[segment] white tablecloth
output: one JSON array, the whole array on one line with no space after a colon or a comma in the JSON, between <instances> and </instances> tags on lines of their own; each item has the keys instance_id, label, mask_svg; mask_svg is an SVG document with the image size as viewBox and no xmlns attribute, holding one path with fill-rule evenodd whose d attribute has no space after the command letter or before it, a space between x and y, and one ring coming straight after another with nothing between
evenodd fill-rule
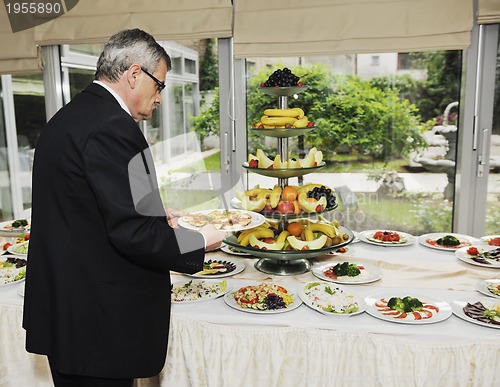
<instances>
[{"instance_id":1,"label":"white tablecloth","mask_svg":"<svg viewBox=\"0 0 500 387\"><path fill-rule=\"evenodd\" d=\"M500 386L500 330L475 325L453 316L440 323L424 325L398 324L377 319L365 313L355 316L323 316L304 305L290 312L273 315L258 315L240 312L231 308L221 299L187 305L173 305L169 346L165 367L159 377L137 381L139 386L249 386L451 386ZM477 296L476 284L479 280L500 278L500 270L473 266L458 260L453 253L435 250L416 244L404 247L381 247L360 242L350 246L352 256L324 256L310 261L340 262L345 260L375 265L383 271L383 278L373 284L347 286L362 297L383 291L400 294L420 294L440 298L450 303L454 300ZM0 386L51 386L45 358L27 354L24 350L24 332L20 326L22 299L17 293L17 284L0 290L0 322L4 328L0 332ZM234 290L247 284L273 280L293 290L304 283L317 279L310 272L295 276L275 276L256 271L253 266L257 259L230 256L244 261L246 268L242 273L227 279ZM211 259L229 257L221 251L208 254ZM188 277L172 273L174 283Z\"/></svg>"}]
</instances>

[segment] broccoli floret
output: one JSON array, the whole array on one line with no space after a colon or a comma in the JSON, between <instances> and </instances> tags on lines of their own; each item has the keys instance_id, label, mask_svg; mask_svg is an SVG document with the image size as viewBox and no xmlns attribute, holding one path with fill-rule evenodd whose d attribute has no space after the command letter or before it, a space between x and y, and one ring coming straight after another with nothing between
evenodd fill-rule
<instances>
[{"instance_id":1,"label":"broccoli floret","mask_svg":"<svg viewBox=\"0 0 500 387\"><path fill-rule=\"evenodd\" d=\"M347 275L350 277L352 277L356 276L360 274L360 269L354 264L350 264L348 267L347 271Z\"/></svg>"},{"instance_id":2,"label":"broccoli floret","mask_svg":"<svg viewBox=\"0 0 500 387\"><path fill-rule=\"evenodd\" d=\"M338 264L333 267L333 272L338 276L344 276L348 275L348 270L349 264L348 262L344 262Z\"/></svg>"},{"instance_id":3,"label":"broccoli floret","mask_svg":"<svg viewBox=\"0 0 500 387\"><path fill-rule=\"evenodd\" d=\"M455 237L451 235L447 235L443 237L438 239L436 242L438 244L444 246L457 246L460 244L460 240Z\"/></svg>"},{"instance_id":4,"label":"broccoli floret","mask_svg":"<svg viewBox=\"0 0 500 387\"><path fill-rule=\"evenodd\" d=\"M28 221L25 219L17 219L19 220L15 220L12 224L12 227L17 228L24 227L28 225Z\"/></svg>"},{"instance_id":5,"label":"broccoli floret","mask_svg":"<svg viewBox=\"0 0 500 387\"><path fill-rule=\"evenodd\" d=\"M410 306L411 311L415 311L420 310L423 308L423 304L422 303L419 299L415 298L410 298L410 300L408 302L409 308Z\"/></svg>"},{"instance_id":6,"label":"broccoli floret","mask_svg":"<svg viewBox=\"0 0 500 387\"><path fill-rule=\"evenodd\" d=\"M387 306L394 310L403 311L404 309L404 304L402 299L398 297L393 297L389 299Z\"/></svg>"}]
</instances>

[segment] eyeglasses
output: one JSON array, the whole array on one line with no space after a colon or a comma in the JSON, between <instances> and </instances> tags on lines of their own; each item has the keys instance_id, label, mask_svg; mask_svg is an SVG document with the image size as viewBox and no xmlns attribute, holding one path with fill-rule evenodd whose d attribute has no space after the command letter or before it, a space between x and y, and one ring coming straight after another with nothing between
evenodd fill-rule
<instances>
[{"instance_id":1,"label":"eyeglasses","mask_svg":"<svg viewBox=\"0 0 500 387\"><path fill-rule=\"evenodd\" d=\"M154 76L147 71L142 67L141 66L141 70L153 80L157 85L158 91L161 92L166 86L164 82L162 82L159 80Z\"/></svg>"}]
</instances>

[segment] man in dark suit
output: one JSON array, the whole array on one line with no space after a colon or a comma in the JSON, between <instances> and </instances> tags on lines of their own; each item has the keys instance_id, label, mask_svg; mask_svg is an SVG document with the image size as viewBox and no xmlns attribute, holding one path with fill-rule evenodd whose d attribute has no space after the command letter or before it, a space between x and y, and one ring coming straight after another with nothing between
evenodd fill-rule
<instances>
[{"instance_id":1,"label":"man in dark suit","mask_svg":"<svg viewBox=\"0 0 500 387\"><path fill-rule=\"evenodd\" d=\"M219 245L225 234L207 225L198 232L170 227L158 193L155 189L138 198L132 191L129 164L137 155L143 155L145 175L152 181L156 180L155 173L147 161L151 159L147 143L137 123L151 118L153 110L162 102L161 92L171 63L168 55L152 36L138 29L117 32L106 44L97 64L96 80L56 114L42 131L36 147L33 172L32 224L26 283L23 325L26 330L26 347L29 352L47 355L56 386L131 386L134 378L154 376L160 372L165 362L170 312L170 270L192 273L201 269L205 250Z\"/></svg>"}]
</instances>

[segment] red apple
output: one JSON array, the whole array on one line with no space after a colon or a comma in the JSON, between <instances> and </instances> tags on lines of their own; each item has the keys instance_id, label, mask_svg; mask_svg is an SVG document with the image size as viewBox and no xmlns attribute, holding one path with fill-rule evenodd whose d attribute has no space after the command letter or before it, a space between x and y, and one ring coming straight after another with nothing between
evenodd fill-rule
<instances>
[{"instance_id":1,"label":"red apple","mask_svg":"<svg viewBox=\"0 0 500 387\"><path fill-rule=\"evenodd\" d=\"M282 214L289 214L294 213L294 209L295 209L293 202L289 202L283 201L279 203L276 209L276 210Z\"/></svg>"},{"instance_id":2,"label":"red apple","mask_svg":"<svg viewBox=\"0 0 500 387\"><path fill-rule=\"evenodd\" d=\"M264 212L266 213L270 213L274 212L274 210L271 206L269 202L267 203L266 204L264 208Z\"/></svg>"}]
</instances>

